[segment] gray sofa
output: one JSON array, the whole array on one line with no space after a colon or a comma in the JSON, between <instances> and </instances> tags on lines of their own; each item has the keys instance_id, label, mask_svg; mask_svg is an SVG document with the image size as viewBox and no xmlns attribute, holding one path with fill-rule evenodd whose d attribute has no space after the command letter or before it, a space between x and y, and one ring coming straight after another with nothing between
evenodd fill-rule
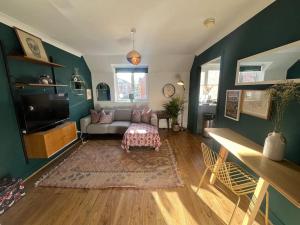
<instances>
[{"instance_id":1,"label":"gray sofa","mask_svg":"<svg viewBox=\"0 0 300 225\"><path fill-rule=\"evenodd\" d=\"M80 126L82 134L124 134L125 132L131 124L132 109L122 109L116 108L114 109L104 109L105 112L112 112L113 116L113 122L110 124L102 124L98 123L92 124L91 121L91 117L90 115L80 119ZM150 125L157 126L157 117L156 113L152 113Z\"/></svg>"}]
</instances>

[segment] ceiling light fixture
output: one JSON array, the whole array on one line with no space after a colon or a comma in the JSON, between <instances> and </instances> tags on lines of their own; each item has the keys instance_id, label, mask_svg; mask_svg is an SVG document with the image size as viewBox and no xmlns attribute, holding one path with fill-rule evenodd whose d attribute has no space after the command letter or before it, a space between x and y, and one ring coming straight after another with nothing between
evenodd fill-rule
<instances>
[{"instance_id":1,"label":"ceiling light fixture","mask_svg":"<svg viewBox=\"0 0 300 225\"><path fill-rule=\"evenodd\" d=\"M215 19L216 18L211 18L213 17L205 19L203 23L205 27L210 28L214 26L216 22Z\"/></svg>"},{"instance_id":2,"label":"ceiling light fixture","mask_svg":"<svg viewBox=\"0 0 300 225\"><path fill-rule=\"evenodd\" d=\"M127 54L127 58L128 62L129 62L134 65L138 65L141 61L141 57L140 53L135 50L135 45L134 47L135 41L134 36L136 32L136 29L134 28L131 29L132 41L132 50Z\"/></svg>"}]
</instances>

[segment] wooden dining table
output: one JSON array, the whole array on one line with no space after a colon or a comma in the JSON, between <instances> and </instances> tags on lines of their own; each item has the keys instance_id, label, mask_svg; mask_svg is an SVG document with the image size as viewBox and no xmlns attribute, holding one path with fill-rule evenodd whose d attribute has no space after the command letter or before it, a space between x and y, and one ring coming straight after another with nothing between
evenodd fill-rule
<instances>
[{"instance_id":1,"label":"wooden dining table","mask_svg":"<svg viewBox=\"0 0 300 225\"><path fill-rule=\"evenodd\" d=\"M232 130L227 128L206 128L206 130L211 137L221 145L219 153L222 157L216 164L215 169L217 170L219 164L226 161L229 151L237 158L255 173L259 176L258 184L252 197L253 205L248 207L247 213L245 214L242 225L249 225L253 223L258 212L261 204L269 186L270 185L284 196L297 207L300 208L300 166L293 163L287 160L284 160L280 162L273 161L263 156L262 152L264 147L260 145ZM210 182L212 185L215 181L215 177L213 173L210 178Z\"/></svg>"}]
</instances>

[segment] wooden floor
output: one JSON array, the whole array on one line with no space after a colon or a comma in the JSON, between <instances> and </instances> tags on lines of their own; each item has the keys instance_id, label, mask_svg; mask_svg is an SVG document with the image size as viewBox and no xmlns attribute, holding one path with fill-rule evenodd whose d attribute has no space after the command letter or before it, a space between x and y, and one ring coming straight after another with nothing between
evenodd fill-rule
<instances>
[{"instance_id":1,"label":"wooden floor","mask_svg":"<svg viewBox=\"0 0 300 225\"><path fill-rule=\"evenodd\" d=\"M200 137L185 132L176 134L163 130L161 133L162 138L167 138L175 151L180 172L185 184L183 188L148 190L139 190L119 188L100 190L68 189L58 188L37 188L33 187L33 183L44 173L53 167L57 162L43 170L26 183L27 189L27 195L3 215L0 218L0 225L79 225L90 225L94 224L105 225L212 225L227 224L233 209L236 198L234 195L222 191L220 183L213 186L208 184L208 178L197 194L195 191L204 169L200 147ZM234 224L241 224L244 213L243 209L239 209L234 219ZM248 200L242 198L241 208L246 209ZM261 214L257 220L263 221Z\"/></svg>"}]
</instances>

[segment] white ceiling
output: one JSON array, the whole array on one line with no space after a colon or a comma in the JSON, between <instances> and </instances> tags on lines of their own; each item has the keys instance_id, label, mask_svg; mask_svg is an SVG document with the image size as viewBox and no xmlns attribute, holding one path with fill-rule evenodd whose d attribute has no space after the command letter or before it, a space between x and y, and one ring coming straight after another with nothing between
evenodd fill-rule
<instances>
[{"instance_id":1,"label":"white ceiling","mask_svg":"<svg viewBox=\"0 0 300 225\"><path fill-rule=\"evenodd\" d=\"M133 26L137 29L136 38L136 49L144 55L193 55L202 51L263 9L275 0L25 0L0 0L0 11L30 26L56 40L79 51L85 55L124 55L131 49L130 30ZM205 28L201 23L208 17L216 17L216 26L210 29Z\"/></svg>"}]
</instances>

